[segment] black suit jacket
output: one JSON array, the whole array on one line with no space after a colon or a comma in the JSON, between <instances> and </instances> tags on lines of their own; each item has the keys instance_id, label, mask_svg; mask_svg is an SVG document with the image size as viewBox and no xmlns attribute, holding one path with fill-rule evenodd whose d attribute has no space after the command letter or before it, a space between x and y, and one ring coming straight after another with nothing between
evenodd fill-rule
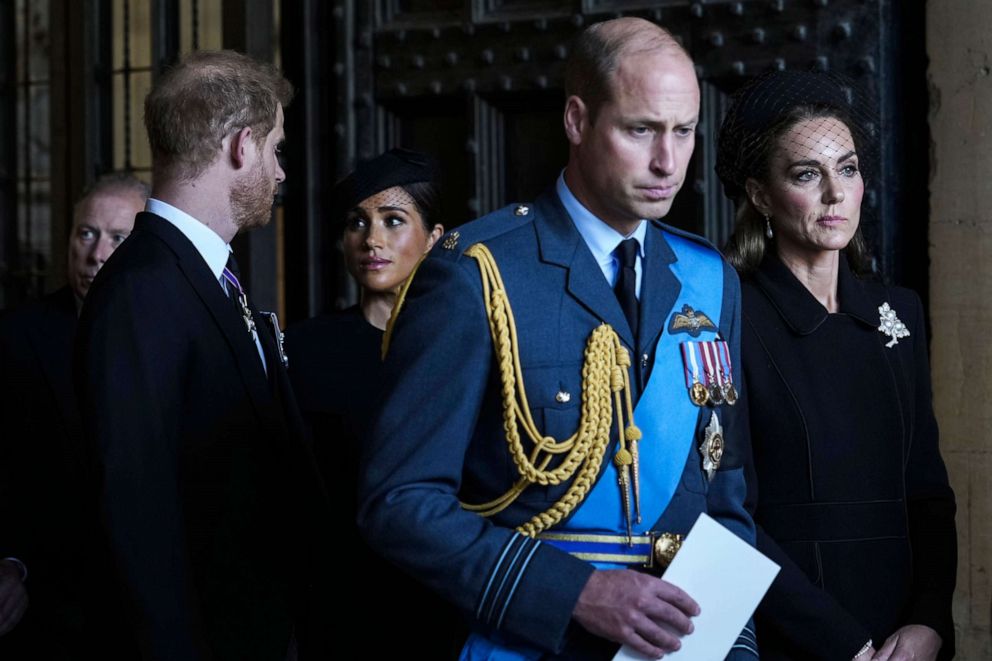
<instances>
[{"instance_id":1,"label":"black suit jacket","mask_svg":"<svg viewBox=\"0 0 992 661\"><path fill-rule=\"evenodd\" d=\"M267 377L244 322L191 242L169 222L145 212L137 217L133 233L101 270L88 295L80 321L76 350L76 383L100 510L133 628L144 657L158 659L282 659L295 626L305 659L321 646L309 625L311 618L321 619L319 598L328 594L323 567L328 564L326 501L285 372L274 351L273 339L255 312L269 368Z\"/></svg>"},{"instance_id":2,"label":"black suit jacket","mask_svg":"<svg viewBox=\"0 0 992 661\"><path fill-rule=\"evenodd\" d=\"M0 658L80 658L74 650L84 629L79 564L81 542L89 533L78 496L83 478L78 450L79 430L78 414L71 381L71 353L77 318L74 294L68 286L56 292L4 315L0 320L0 420L4 426L0 439L0 556L15 555L29 567L30 609L13 633L0 639Z\"/></svg>"}]
</instances>

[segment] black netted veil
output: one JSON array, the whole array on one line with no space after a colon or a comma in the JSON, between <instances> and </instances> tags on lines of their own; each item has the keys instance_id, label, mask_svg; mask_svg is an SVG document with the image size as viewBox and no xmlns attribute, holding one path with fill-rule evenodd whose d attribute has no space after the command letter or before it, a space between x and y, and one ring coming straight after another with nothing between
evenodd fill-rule
<instances>
[{"instance_id":1,"label":"black netted veil","mask_svg":"<svg viewBox=\"0 0 992 661\"><path fill-rule=\"evenodd\" d=\"M416 183L435 182L437 174L437 165L433 158L424 153L402 148L394 148L376 157L359 163L354 171L336 185L333 192L335 219L339 222L343 221L347 212L369 197L387 189ZM404 191L397 191L394 202L403 205L413 204L413 198Z\"/></svg>"},{"instance_id":2,"label":"black netted veil","mask_svg":"<svg viewBox=\"0 0 992 661\"><path fill-rule=\"evenodd\" d=\"M804 71L773 71L757 76L735 93L721 127L718 142L716 170L728 197L737 203L743 199L746 179L762 177L775 142L783 133L785 126L794 122L797 109L810 110L816 116L832 115L841 120L851 133L855 143L860 169L866 179L877 161L877 117L865 98L849 79L836 74ZM807 136L796 136L803 142Z\"/></svg>"}]
</instances>

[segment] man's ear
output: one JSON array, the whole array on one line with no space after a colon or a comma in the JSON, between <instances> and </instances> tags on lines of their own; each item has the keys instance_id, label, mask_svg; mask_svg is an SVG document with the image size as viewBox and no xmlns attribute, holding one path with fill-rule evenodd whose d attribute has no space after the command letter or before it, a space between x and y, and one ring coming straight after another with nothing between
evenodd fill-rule
<instances>
[{"instance_id":1,"label":"man's ear","mask_svg":"<svg viewBox=\"0 0 992 661\"><path fill-rule=\"evenodd\" d=\"M253 139L253 133L251 127L243 127L236 133L231 136L228 150L230 157L232 166L236 169L241 169L245 167L248 156L248 150L255 148L251 142Z\"/></svg>"},{"instance_id":2,"label":"man's ear","mask_svg":"<svg viewBox=\"0 0 992 661\"><path fill-rule=\"evenodd\" d=\"M745 181L745 190L748 198L754 208L763 215L769 216L771 208L770 202L763 186L756 179L750 178Z\"/></svg>"},{"instance_id":3,"label":"man's ear","mask_svg":"<svg viewBox=\"0 0 992 661\"><path fill-rule=\"evenodd\" d=\"M571 95L566 101L564 112L563 120L566 136L570 144L576 146L581 144L584 131L587 129L590 119L587 105L577 95Z\"/></svg>"}]
</instances>

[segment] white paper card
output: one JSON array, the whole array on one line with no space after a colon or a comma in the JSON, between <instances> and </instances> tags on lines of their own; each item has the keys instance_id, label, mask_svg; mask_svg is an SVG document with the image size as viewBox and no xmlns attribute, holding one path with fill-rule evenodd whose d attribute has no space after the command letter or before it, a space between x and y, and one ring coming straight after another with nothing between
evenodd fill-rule
<instances>
[{"instance_id":1,"label":"white paper card","mask_svg":"<svg viewBox=\"0 0 992 661\"><path fill-rule=\"evenodd\" d=\"M663 578L686 592L699 604L701 614L693 618L694 632L680 639L683 647L663 658L672 661L723 661L779 571L779 566L704 513L697 519ZM624 645L613 661L642 661L649 658Z\"/></svg>"}]
</instances>

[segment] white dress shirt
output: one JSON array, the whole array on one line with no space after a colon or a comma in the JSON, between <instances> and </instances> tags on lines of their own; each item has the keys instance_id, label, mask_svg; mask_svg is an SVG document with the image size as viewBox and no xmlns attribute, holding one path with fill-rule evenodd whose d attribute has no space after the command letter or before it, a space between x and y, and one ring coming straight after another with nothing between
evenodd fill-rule
<instances>
[{"instance_id":1,"label":"white dress shirt","mask_svg":"<svg viewBox=\"0 0 992 661\"><path fill-rule=\"evenodd\" d=\"M146 203L145 210L164 219L176 227L191 243L204 260L223 291L228 295L228 285L222 273L233 250L219 235L203 223L181 210L160 200L149 198ZM267 364L258 334L254 333L253 338L261 360L263 368L267 374Z\"/></svg>"}]
</instances>

